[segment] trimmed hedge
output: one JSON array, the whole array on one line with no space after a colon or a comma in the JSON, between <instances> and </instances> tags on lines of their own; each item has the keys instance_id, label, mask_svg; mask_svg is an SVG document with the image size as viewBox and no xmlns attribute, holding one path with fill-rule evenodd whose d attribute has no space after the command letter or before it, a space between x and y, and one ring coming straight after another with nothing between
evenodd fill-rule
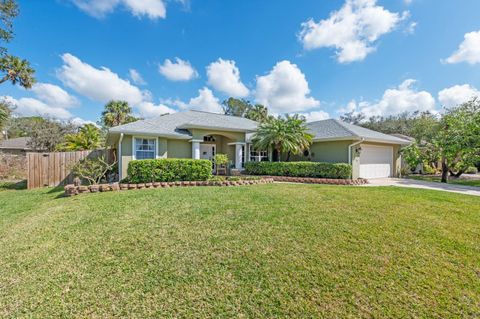
<instances>
[{"instance_id":1,"label":"trimmed hedge","mask_svg":"<svg viewBox=\"0 0 480 319\"><path fill-rule=\"evenodd\" d=\"M129 162L128 169L128 182L133 183L167 182L184 181L206 181L212 177L212 162L208 160L178 159L150 159L148 160L134 160Z\"/></svg>"},{"instance_id":2,"label":"trimmed hedge","mask_svg":"<svg viewBox=\"0 0 480 319\"><path fill-rule=\"evenodd\" d=\"M246 162L245 167L247 174L256 175L284 176L299 177L331 178L332 179L347 179L351 178L352 172L352 166L348 164L342 163L305 162Z\"/></svg>"}]
</instances>

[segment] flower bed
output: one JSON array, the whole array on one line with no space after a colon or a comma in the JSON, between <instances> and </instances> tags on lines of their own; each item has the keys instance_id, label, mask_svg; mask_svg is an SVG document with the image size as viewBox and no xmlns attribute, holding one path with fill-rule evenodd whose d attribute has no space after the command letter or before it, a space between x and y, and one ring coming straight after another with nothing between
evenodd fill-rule
<instances>
[{"instance_id":1,"label":"flower bed","mask_svg":"<svg viewBox=\"0 0 480 319\"><path fill-rule=\"evenodd\" d=\"M368 184L368 181L365 179L339 179L317 178L301 177L279 176L263 176L263 177L271 179L277 182L291 182L298 183L321 184L344 185L361 185Z\"/></svg>"},{"instance_id":2,"label":"flower bed","mask_svg":"<svg viewBox=\"0 0 480 319\"><path fill-rule=\"evenodd\" d=\"M107 192L112 191L120 191L136 189L162 188L179 187L206 186L234 186L249 185L273 183L273 178L263 177L261 178L237 178L217 179L206 181L187 181L165 182L141 183L121 183L105 184L85 186L76 186L72 184L66 185L64 189L65 191L65 196L72 196L85 193Z\"/></svg>"}]
</instances>

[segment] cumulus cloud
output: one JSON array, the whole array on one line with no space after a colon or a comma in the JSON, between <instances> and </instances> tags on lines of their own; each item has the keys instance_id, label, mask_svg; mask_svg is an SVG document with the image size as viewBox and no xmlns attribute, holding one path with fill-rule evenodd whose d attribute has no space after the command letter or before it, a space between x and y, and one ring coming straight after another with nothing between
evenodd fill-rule
<instances>
[{"instance_id":1,"label":"cumulus cloud","mask_svg":"<svg viewBox=\"0 0 480 319\"><path fill-rule=\"evenodd\" d=\"M134 69L130 69L129 71L129 75L131 79L135 84L140 85L145 85L146 83L146 82L138 71Z\"/></svg>"},{"instance_id":2,"label":"cumulus cloud","mask_svg":"<svg viewBox=\"0 0 480 319\"><path fill-rule=\"evenodd\" d=\"M447 63L453 64L455 63L466 62L473 65L474 64L480 63L480 30L479 31L466 33L463 41L459 46L459 48L449 57L444 61Z\"/></svg>"},{"instance_id":3,"label":"cumulus cloud","mask_svg":"<svg viewBox=\"0 0 480 319\"><path fill-rule=\"evenodd\" d=\"M61 108L69 108L79 104L79 102L76 98L72 96L59 86L47 83L37 83L33 85L32 90L39 99L49 105Z\"/></svg>"},{"instance_id":4,"label":"cumulus cloud","mask_svg":"<svg viewBox=\"0 0 480 319\"><path fill-rule=\"evenodd\" d=\"M223 109L220 103L218 98L214 96L212 91L209 88L205 87L198 91L199 95L197 97L190 99L189 103L182 103L177 101L177 105L184 109L188 108L200 110L208 112L219 113L223 113Z\"/></svg>"},{"instance_id":5,"label":"cumulus cloud","mask_svg":"<svg viewBox=\"0 0 480 319\"><path fill-rule=\"evenodd\" d=\"M141 116L145 118L150 118L159 116L163 114L169 113L173 113L177 112L173 109L161 103L159 104L155 104L151 102L145 101L137 105L136 107L138 110Z\"/></svg>"},{"instance_id":6,"label":"cumulus cloud","mask_svg":"<svg viewBox=\"0 0 480 319\"><path fill-rule=\"evenodd\" d=\"M40 116L51 117L61 119L69 119L73 116L67 109L60 107L51 106L37 99L24 97L25 98L16 99L10 96L4 96L1 98L14 108L14 113L23 116Z\"/></svg>"},{"instance_id":7,"label":"cumulus cloud","mask_svg":"<svg viewBox=\"0 0 480 319\"><path fill-rule=\"evenodd\" d=\"M141 17L145 16L153 20L166 17L166 7L163 0L72 0L73 3L80 9L90 15L97 18L101 18L114 11L119 6L121 6L132 13L134 16Z\"/></svg>"},{"instance_id":8,"label":"cumulus cloud","mask_svg":"<svg viewBox=\"0 0 480 319\"><path fill-rule=\"evenodd\" d=\"M425 91L417 91L414 87L416 80L411 79L407 79L396 88L386 90L380 101L372 102L362 101L358 103L354 100L350 102L346 109L346 111L355 113L360 112L364 114L368 117L373 116L385 116L397 114L408 111L408 112L417 111L430 111L435 112L435 100L429 92Z\"/></svg>"},{"instance_id":9,"label":"cumulus cloud","mask_svg":"<svg viewBox=\"0 0 480 319\"><path fill-rule=\"evenodd\" d=\"M249 91L247 87L241 82L240 76L240 72L234 60L224 60L220 58L216 62L212 62L207 68L208 84L217 90L231 96L236 97L245 97L249 95Z\"/></svg>"},{"instance_id":10,"label":"cumulus cloud","mask_svg":"<svg viewBox=\"0 0 480 319\"><path fill-rule=\"evenodd\" d=\"M480 98L480 91L471 85L465 84L463 85L457 85L441 90L438 94L438 99L442 106L444 106L448 108L456 106L466 102L476 97Z\"/></svg>"},{"instance_id":11,"label":"cumulus cloud","mask_svg":"<svg viewBox=\"0 0 480 319\"><path fill-rule=\"evenodd\" d=\"M263 76L258 76L256 86L255 97L257 102L266 106L274 113L282 113L301 112L319 106L320 102L309 96L310 92L309 86L304 74L300 70L297 65L285 60L277 63L269 73Z\"/></svg>"},{"instance_id":12,"label":"cumulus cloud","mask_svg":"<svg viewBox=\"0 0 480 319\"><path fill-rule=\"evenodd\" d=\"M337 59L340 63L347 63L364 60L367 55L375 50L374 44L381 36L390 32L403 20L408 17L409 12L397 13L386 10L384 7L377 5L376 0L347 0L339 11L333 11L328 19L322 20L317 23L312 19L308 20L302 24L302 28L299 34L299 38L305 49L310 50L324 47L335 48Z\"/></svg>"},{"instance_id":13,"label":"cumulus cloud","mask_svg":"<svg viewBox=\"0 0 480 319\"><path fill-rule=\"evenodd\" d=\"M83 62L78 58L68 53L62 55L64 65L57 71L57 75L64 85L72 89L78 93L91 99L97 101L104 103L112 99L119 100L124 100L133 105L138 104L144 100L145 96L145 92L143 92L137 87L133 85L127 80L122 79L115 73L111 71L106 67L96 68L88 64Z\"/></svg>"},{"instance_id":14,"label":"cumulus cloud","mask_svg":"<svg viewBox=\"0 0 480 319\"><path fill-rule=\"evenodd\" d=\"M159 72L168 79L172 81L188 81L198 77L197 71L191 66L190 62L181 59L177 57L173 63L170 59L166 59L163 64L159 66Z\"/></svg>"},{"instance_id":15,"label":"cumulus cloud","mask_svg":"<svg viewBox=\"0 0 480 319\"><path fill-rule=\"evenodd\" d=\"M309 122L318 121L328 119L330 118L330 116L327 112L323 111L310 111L312 112L304 113L300 113L306 118L307 122Z\"/></svg>"}]
</instances>

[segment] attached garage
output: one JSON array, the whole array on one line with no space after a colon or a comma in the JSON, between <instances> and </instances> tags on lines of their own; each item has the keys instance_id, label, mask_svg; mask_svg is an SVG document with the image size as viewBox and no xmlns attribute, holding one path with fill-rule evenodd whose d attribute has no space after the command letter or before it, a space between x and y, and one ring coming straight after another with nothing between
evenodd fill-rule
<instances>
[{"instance_id":1,"label":"attached garage","mask_svg":"<svg viewBox=\"0 0 480 319\"><path fill-rule=\"evenodd\" d=\"M367 179L376 178L382 178L391 177L393 173L393 146L382 146L362 144L361 147L360 158L359 173L359 177Z\"/></svg>"}]
</instances>

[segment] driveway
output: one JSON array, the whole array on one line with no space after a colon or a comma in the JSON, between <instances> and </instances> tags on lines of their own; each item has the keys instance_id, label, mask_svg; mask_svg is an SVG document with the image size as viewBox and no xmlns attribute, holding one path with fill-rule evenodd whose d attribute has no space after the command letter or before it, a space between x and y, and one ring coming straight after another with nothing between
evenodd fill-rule
<instances>
[{"instance_id":1,"label":"driveway","mask_svg":"<svg viewBox=\"0 0 480 319\"><path fill-rule=\"evenodd\" d=\"M363 185L367 187L376 186L391 186L404 187L435 190L458 193L477 196L480 196L480 187L458 185L452 184L446 184L435 182L431 182L415 180L411 179L389 178L382 179L373 179L369 180L369 184Z\"/></svg>"}]
</instances>

